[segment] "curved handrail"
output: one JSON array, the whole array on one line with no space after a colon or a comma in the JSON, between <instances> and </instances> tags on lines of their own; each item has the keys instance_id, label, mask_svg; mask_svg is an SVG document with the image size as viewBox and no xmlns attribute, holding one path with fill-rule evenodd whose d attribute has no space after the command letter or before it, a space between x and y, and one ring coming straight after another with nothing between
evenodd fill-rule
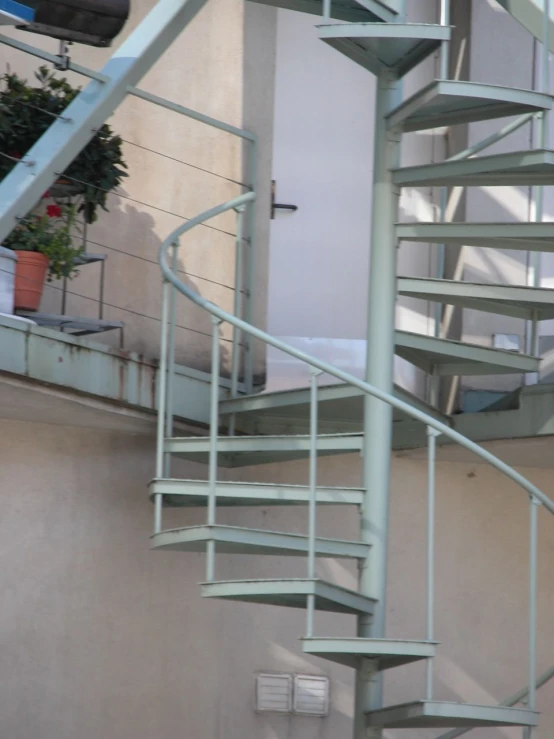
<instances>
[{"instance_id":1,"label":"curved handrail","mask_svg":"<svg viewBox=\"0 0 554 739\"><path fill-rule=\"evenodd\" d=\"M255 193L249 192L208 210L184 223L173 231L162 244L159 251L159 263L164 279L197 305L206 310L213 316L232 325L271 346L364 392L385 402L437 431L489 463L525 490L534 499L543 504L554 515L554 502L521 474L479 445L433 417L403 401L334 366L298 350L264 331L229 313L207 300L180 281L172 271L167 259L169 248L175 244L182 235L198 225L216 216L255 200Z\"/></svg>"}]
</instances>

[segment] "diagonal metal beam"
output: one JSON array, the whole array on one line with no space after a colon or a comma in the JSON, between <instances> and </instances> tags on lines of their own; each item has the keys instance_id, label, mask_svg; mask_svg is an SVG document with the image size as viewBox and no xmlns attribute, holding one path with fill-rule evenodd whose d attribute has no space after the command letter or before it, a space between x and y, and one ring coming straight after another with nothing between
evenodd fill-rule
<instances>
[{"instance_id":1,"label":"diagonal metal beam","mask_svg":"<svg viewBox=\"0 0 554 739\"><path fill-rule=\"evenodd\" d=\"M63 119L57 119L0 184L0 242L9 234L20 218L33 208L47 189L92 138L97 130L126 97L128 85L134 85L142 78L205 4L207 0L160 0L105 65L101 71L107 81L92 80L65 110Z\"/></svg>"}]
</instances>

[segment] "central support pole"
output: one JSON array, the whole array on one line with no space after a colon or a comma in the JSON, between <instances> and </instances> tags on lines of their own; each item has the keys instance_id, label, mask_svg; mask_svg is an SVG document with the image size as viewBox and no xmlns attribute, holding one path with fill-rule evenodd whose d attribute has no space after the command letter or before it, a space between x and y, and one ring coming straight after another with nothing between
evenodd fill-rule
<instances>
[{"instance_id":1,"label":"central support pole","mask_svg":"<svg viewBox=\"0 0 554 739\"><path fill-rule=\"evenodd\" d=\"M393 389L394 338L396 285L396 243L394 226L398 209L398 191L394 188L391 177L391 169L399 165L400 151L400 133L387 130L385 115L399 103L400 84L388 71L378 78L375 106L374 169L372 207L371 249L368 312L366 380L384 392L391 393ZM363 637L382 638L385 633L385 606L387 566L388 510L392 431L392 406L366 395L364 414L363 483L366 490L361 516L361 538L372 545L368 559L361 563L359 589L362 593L378 600L373 619L360 616L358 623L358 636ZM365 725L365 713L382 705L382 681L373 664L366 664L356 673L356 693L354 739L367 739L368 735ZM372 736L380 735L378 728Z\"/></svg>"}]
</instances>

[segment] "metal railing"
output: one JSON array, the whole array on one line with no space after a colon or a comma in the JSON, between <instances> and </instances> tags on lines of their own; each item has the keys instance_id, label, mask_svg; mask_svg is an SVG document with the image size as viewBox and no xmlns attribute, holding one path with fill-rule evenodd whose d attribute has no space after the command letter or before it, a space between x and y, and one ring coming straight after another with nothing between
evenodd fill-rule
<instances>
[{"instance_id":1,"label":"metal railing","mask_svg":"<svg viewBox=\"0 0 554 739\"><path fill-rule=\"evenodd\" d=\"M498 470L528 494L530 510L529 537L529 652L527 702L530 711L535 709L537 566L537 508L541 504L554 515L554 502L525 477L482 447L435 418L401 400L326 362L302 352L238 317L228 313L204 298L179 280L174 271L175 257L181 236L203 222L228 211L235 210L240 218L241 209L255 198L255 193L250 192L211 209L183 224L169 235L160 248L159 261L164 283L163 297L158 426L157 439L156 478L170 477L170 456L165 450L165 438L171 435L172 421L172 403L169 378L172 372L170 304L174 305L175 293L180 293L211 314L213 323L212 366L208 502L208 524L215 524L216 514L220 388L219 383L219 335L221 322L228 322L237 332L248 335L297 359L309 366L312 374L310 397L308 576L314 577L316 541L318 375L325 373L390 405L426 426L428 443L427 470L427 527L426 580L427 584L426 621L426 638L432 642L434 638L433 614L434 604L435 556L434 552L436 440L438 436L444 435ZM155 494L154 534L161 532L163 494ZM207 580L213 580L215 568L215 544L213 540L208 543ZM433 696L432 660L428 661L426 680L426 698ZM312 635L314 624L314 602L308 598L307 633ZM171 265L167 257L172 248L174 257Z\"/></svg>"}]
</instances>

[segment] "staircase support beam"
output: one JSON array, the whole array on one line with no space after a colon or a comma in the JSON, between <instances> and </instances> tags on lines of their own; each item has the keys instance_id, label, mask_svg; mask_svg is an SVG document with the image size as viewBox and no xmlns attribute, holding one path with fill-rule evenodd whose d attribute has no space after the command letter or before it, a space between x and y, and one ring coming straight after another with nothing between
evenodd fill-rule
<instances>
[{"instance_id":1,"label":"staircase support beam","mask_svg":"<svg viewBox=\"0 0 554 739\"><path fill-rule=\"evenodd\" d=\"M160 0L108 61L102 70L105 81L92 80L65 110L63 118L58 118L31 148L24 157L0 183L0 242L11 232L18 220L26 215L40 200L43 194L93 137L96 132L125 98L129 86L134 85L143 77L205 4L206 0Z\"/></svg>"},{"instance_id":2,"label":"staircase support beam","mask_svg":"<svg viewBox=\"0 0 554 739\"><path fill-rule=\"evenodd\" d=\"M396 287L396 241L394 223L397 216L399 192L392 183L392 172L399 164L400 132L387 128L385 115L399 103L400 83L388 71L378 77L375 110L374 167L368 314L366 380L384 392L391 393L393 389L394 341ZM377 599L376 609L372 619L359 618L358 637L383 638L385 630L389 485L393 418L391 406L371 396L365 397L364 416L363 485L372 492L365 499L361 515L361 538L372 545L371 557L361 563L359 592ZM356 675L355 739L366 739L366 712L382 705L382 682L380 674L368 680L362 669Z\"/></svg>"}]
</instances>

